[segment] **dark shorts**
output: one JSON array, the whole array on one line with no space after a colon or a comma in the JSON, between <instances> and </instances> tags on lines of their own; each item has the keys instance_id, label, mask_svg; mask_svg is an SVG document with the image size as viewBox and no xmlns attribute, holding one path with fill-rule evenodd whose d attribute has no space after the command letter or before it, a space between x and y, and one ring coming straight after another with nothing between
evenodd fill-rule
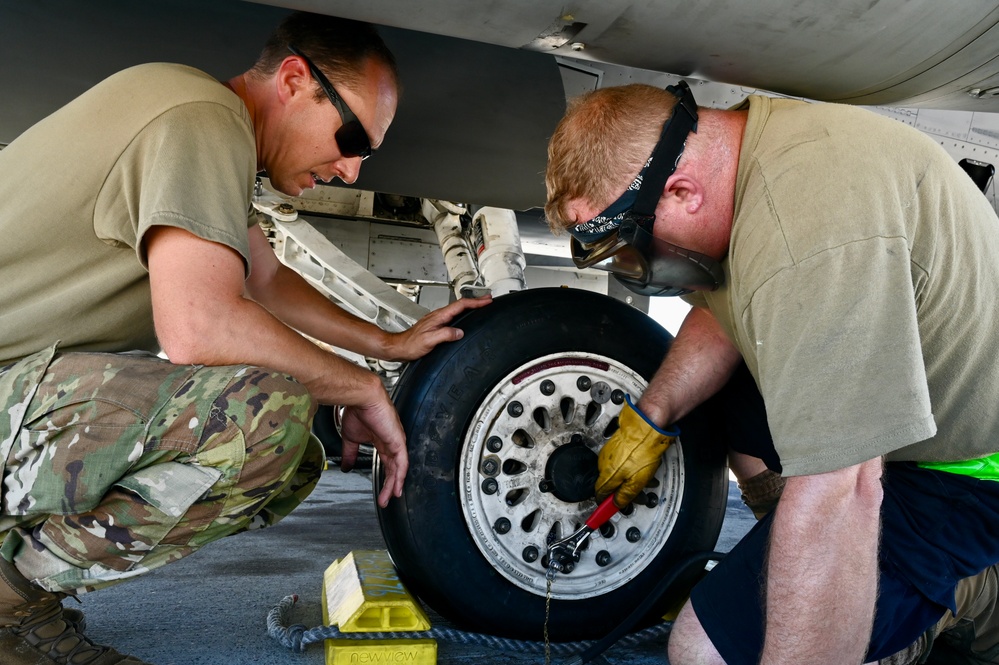
<instances>
[{"instance_id":1,"label":"dark shorts","mask_svg":"<svg viewBox=\"0 0 999 665\"><path fill-rule=\"evenodd\" d=\"M884 468L879 593L867 662L884 658L910 645L954 605L954 589L959 579L972 576L999 560L999 482L982 480L918 467L911 463L888 463ZM758 523L694 589L690 598L699 620L717 650L729 665L756 665L763 645L765 610L762 603L766 551L773 513ZM759 434L759 415L749 414L763 405L741 387L739 403L731 405L735 414L733 422L756 423L754 436L742 439L741 451L766 459L768 434Z\"/></svg>"}]
</instances>

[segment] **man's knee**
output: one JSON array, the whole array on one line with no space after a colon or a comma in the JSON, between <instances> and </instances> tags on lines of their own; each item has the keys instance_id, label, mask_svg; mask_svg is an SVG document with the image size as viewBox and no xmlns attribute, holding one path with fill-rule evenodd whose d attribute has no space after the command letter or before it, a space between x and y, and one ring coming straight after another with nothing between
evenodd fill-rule
<instances>
[{"instance_id":1,"label":"man's knee","mask_svg":"<svg viewBox=\"0 0 999 665\"><path fill-rule=\"evenodd\" d=\"M275 444L287 443L304 445L317 405L308 390L294 379L282 373L260 368L246 368L217 399L215 406L224 409L226 416L241 427L246 437L248 446L265 441Z\"/></svg>"},{"instance_id":2,"label":"man's knee","mask_svg":"<svg viewBox=\"0 0 999 665\"><path fill-rule=\"evenodd\" d=\"M674 623L668 643L668 658L671 665L725 665L724 661L718 653L710 639L705 632L689 600L684 606Z\"/></svg>"},{"instance_id":3,"label":"man's knee","mask_svg":"<svg viewBox=\"0 0 999 665\"><path fill-rule=\"evenodd\" d=\"M295 475L304 461L313 462L310 455L311 423L316 407L315 401L305 387L287 375L262 368L246 367L238 372L225 390L215 399L203 431L197 456L199 463L211 466L238 467L239 485L245 492L256 489L277 491Z\"/></svg>"}]
</instances>

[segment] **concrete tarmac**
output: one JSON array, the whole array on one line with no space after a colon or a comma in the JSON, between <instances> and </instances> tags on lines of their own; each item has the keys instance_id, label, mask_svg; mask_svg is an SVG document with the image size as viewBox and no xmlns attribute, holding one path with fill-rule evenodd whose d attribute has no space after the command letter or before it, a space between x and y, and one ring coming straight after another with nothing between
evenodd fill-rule
<instances>
[{"instance_id":1,"label":"concrete tarmac","mask_svg":"<svg viewBox=\"0 0 999 665\"><path fill-rule=\"evenodd\" d=\"M321 625L321 591L323 571L335 560L354 550L385 548L375 515L369 475L356 472L345 474L333 467L324 474L316 491L298 510L275 527L237 535L209 545L185 559L129 582L81 597L82 606L67 598L66 606L83 608L87 618L87 635L93 640L156 665L318 665L325 663L324 648L317 642L298 654L282 646L266 635L266 613L288 594L299 595L290 621L312 627ZM501 665L544 664L542 655L501 652L495 649L438 641L438 665L455 665L476 662ZM728 551L754 522L752 514L742 505L732 481L725 523L717 551ZM647 665L667 663L663 642L635 648L612 647L604 656L613 665ZM447 622L428 609L433 626L448 626Z\"/></svg>"}]
</instances>

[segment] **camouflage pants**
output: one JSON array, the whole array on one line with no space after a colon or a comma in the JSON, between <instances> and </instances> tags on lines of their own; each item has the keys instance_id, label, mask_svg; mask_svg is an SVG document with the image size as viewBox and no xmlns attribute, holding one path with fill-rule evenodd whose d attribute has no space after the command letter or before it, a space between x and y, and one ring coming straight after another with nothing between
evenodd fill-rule
<instances>
[{"instance_id":1,"label":"camouflage pants","mask_svg":"<svg viewBox=\"0 0 999 665\"><path fill-rule=\"evenodd\" d=\"M315 404L304 387L283 374L247 366L208 367L175 365L149 356L127 354L69 353L56 355L31 399L7 457L0 488L0 555L16 564L23 574L48 590L81 593L110 585L186 556L208 542L243 530L273 524L293 510L313 489L323 468L323 449L309 432Z\"/></svg>"}]
</instances>

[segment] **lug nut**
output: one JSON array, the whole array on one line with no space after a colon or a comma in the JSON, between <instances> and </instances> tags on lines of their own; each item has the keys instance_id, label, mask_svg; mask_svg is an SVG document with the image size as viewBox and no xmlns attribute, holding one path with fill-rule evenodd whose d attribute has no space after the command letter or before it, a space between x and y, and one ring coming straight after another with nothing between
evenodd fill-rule
<instances>
[{"instance_id":1,"label":"lug nut","mask_svg":"<svg viewBox=\"0 0 999 665\"><path fill-rule=\"evenodd\" d=\"M501 535L505 534L509 532L511 528L511 523L509 519L504 517L499 519L494 523L493 527L496 532Z\"/></svg>"},{"instance_id":2,"label":"lug nut","mask_svg":"<svg viewBox=\"0 0 999 665\"><path fill-rule=\"evenodd\" d=\"M483 492L488 495L496 494L498 490L498 482L493 478L488 478L482 481L481 487Z\"/></svg>"},{"instance_id":3,"label":"lug nut","mask_svg":"<svg viewBox=\"0 0 999 665\"><path fill-rule=\"evenodd\" d=\"M544 380L540 385L540 390L543 395L550 396L555 393L556 387L553 381L549 380Z\"/></svg>"},{"instance_id":4,"label":"lug nut","mask_svg":"<svg viewBox=\"0 0 999 665\"><path fill-rule=\"evenodd\" d=\"M599 404L605 404L610 400L612 392L610 386L606 382L600 381L593 385L590 394L593 401Z\"/></svg>"},{"instance_id":5,"label":"lug nut","mask_svg":"<svg viewBox=\"0 0 999 665\"><path fill-rule=\"evenodd\" d=\"M611 400L615 405L619 405L625 402L625 393L619 389L615 389L611 394Z\"/></svg>"},{"instance_id":6,"label":"lug nut","mask_svg":"<svg viewBox=\"0 0 999 665\"><path fill-rule=\"evenodd\" d=\"M525 562L529 563L533 563L538 559L539 553L538 549L534 546L528 546L522 551L522 556Z\"/></svg>"},{"instance_id":7,"label":"lug nut","mask_svg":"<svg viewBox=\"0 0 999 665\"><path fill-rule=\"evenodd\" d=\"M611 538L615 532L615 528L611 522L607 522L599 528L600 533L602 537L607 538Z\"/></svg>"},{"instance_id":8,"label":"lug nut","mask_svg":"<svg viewBox=\"0 0 999 665\"><path fill-rule=\"evenodd\" d=\"M553 482L549 480L545 479L539 483L539 490L544 493L549 493L553 491L555 486Z\"/></svg>"},{"instance_id":9,"label":"lug nut","mask_svg":"<svg viewBox=\"0 0 999 665\"><path fill-rule=\"evenodd\" d=\"M583 442L583 440L582 435L581 435L577 433L571 436L570 441L571 444L579 444Z\"/></svg>"},{"instance_id":10,"label":"lug nut","mask_svg":"<svg viewBox=\"0 0 999 665\"><path fill-rule=\"evenodd\" d=\"M502 448L503 444L502 440L498 436L493 436L488 439L486 443L486 447L489 452L495 453L499 452Z\"/></svg>"},{"instance_id":11,"label":"lug nut","mask_svg":"<svg viewBox=\"0 0 999 665\"><path fill-rule=\"evenodd\" d=\"M499 470L499 463L497 459L492 457L484 459L481 466L482 473L489 476L493 476L497 474Z\"/></svg>"},{"instance_id":12,"label":"lug nut","mask_svg":"<svg viewBox=\"0 0 999 665\"><path fill-rule=\"evenodd\" d=\"M578 389L582 391L589 391L591 387L592 383L590 378L586 376L582 376L577 379L576 385Z\"/></svg>"},{"instance_id":13,"label":"lug nut","mask_svg":"<svg viewBox=\"0 0 999 665\"><path fill-rule=\"evenodd\" d=\"M646 494L645 506L649 508L656 508L659 504L659 498L655 493L651 493L651 492Z\"/></svg>"},{"instance_id":14,"label":"lug nut","mask_svg":"<svg viewBox=\"0 0 999 665\"><path fill-rule=\"evenodd\" d=\"M596 554L595 560L598 566L604 567L610 564L612 560L612 558L609 552L605 550L602 550Z\"/></svg>"},{"instance_id":15,"label":"lug nut","mask_svg":"<svg viewBox=\"0 0 999 665\"><path fill-rule=\"evenodd\" d=\"M520 402L514 401L508 405L507 410L509 414L513 417L520 417L524 412L524 407Z\"/></svg>"},{"instance_id":16,"label":"lug nut","mask_svg":"<svg viewBox=\"0 0 999 665\"><path fill-rule=\"evenodd\" d=\"M636 527L632 527L627 530L626 534L626 538L629 542L634 543L638 542L642 537L641 531Z\"/></svg>"}]
</instances>

